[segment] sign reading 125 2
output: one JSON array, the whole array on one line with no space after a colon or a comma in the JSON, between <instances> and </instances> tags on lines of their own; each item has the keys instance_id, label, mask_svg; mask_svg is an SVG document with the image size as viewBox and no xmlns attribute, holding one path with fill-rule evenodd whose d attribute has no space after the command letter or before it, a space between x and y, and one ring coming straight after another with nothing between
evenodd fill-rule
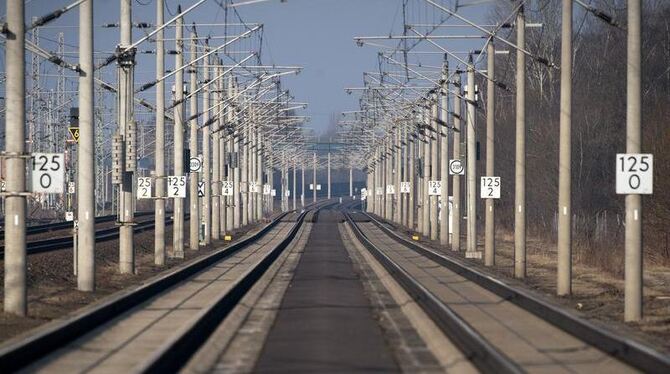
<instances>
[{"instance_id":1,"label":"sign reading 125 2","mask_svg":"<svg viewBox=\"0 0 670 374\"><path fill-rule=\"evenodd\" d=\"M653 154L630 154L617 154L616 169L616 194L653 194Z\"/></svg>"},{"instance_id":2,"label":"sign reading 125 2","mask_svg":"<svg viewBox=\"0 0 670 374\"><path fill-rule=\"evenodd\" d=\"M500 177L488 176L481 177L481 182L480 197L483 199L500 199L501 189Z\"/></svg>"},{"instance_id":3,"label":"sign reading 125 2","mask_svg":"<svg viewBox=\"0 0 670 374\"><path fill-rule=\"evenodd\" d=\"M168 190L167 195L170 198L186 198L186 176L168 176L167 183Z\"/></svg>"},{"instance_id":4,"label":"sign reading 125 2","mask_svg":"<svg viewBox=\"0 0 670 374\"><path fill-rule=\"evenodd\" d=\"M33 192L44 193L64 193L64 153L34 153L32 159L32 188Z\"/></svg>"}]
</instances>

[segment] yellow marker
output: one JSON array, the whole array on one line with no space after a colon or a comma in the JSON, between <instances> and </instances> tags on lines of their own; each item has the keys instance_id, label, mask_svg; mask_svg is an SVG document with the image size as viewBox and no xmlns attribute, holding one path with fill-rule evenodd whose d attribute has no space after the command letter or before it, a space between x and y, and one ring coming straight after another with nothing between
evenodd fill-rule
<instances>
[{"instance_id":1,"label":"yellow marker","mask_svg":"<svg viewBox=\"0 0 670 374\"><path fill-rule=\"evenodd\" d=\"M69 133L71 134L72 138L75 142L77 144L80 136L79 127L68 127Z\"/></svg>"},{"instance_id":2,"label":"yellow marker","mask_svg":"<svg viewBox=\"0 0 670 374\"><path fill-rule=\"evenodd\" d=\"M232 236L228 235L225 235L224 237L224 241L230 241L232 240Z\"/></svg>"},{"instance_id":3,"label":"yellow marker","mask_svg":"<svg viewBox=\"0 0 670 374\"><path fill-rule=\"evenodd\" d=\"M417 235L412 235L412 239L416 241L417 241L421 238Z\"/></svg>"}]
</instances>

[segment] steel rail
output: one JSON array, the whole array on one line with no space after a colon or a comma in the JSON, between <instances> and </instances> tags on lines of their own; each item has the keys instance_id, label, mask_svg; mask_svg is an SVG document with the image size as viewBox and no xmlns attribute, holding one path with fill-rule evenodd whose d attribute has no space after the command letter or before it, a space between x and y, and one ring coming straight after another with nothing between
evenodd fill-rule
<instances>
[{"instance_id":1,"label":"steel rail","mask_svg":"<svg viewBox=\"0 0 670 374\"><path fill-rule=\"evenodd\" d=\"M27 242L26 246L27 255L54 251L62 249L72 248L74 241L73 236L65 236L29 242ZM118 238L119 226L96 231L95 236L96 242L101 242L116 239ZM154 228L155 224L153 220L136 223L134 232L143 232ZM113 221L117 217L112 215L112 219L106 219L97 223ZM68 226L57 229L65 229L72 226L72 222L66 222ZM0 246L0 255L4 255L4 246ZM42 232L57 230L52 228ZM60 222L52 225L64 225ZM152 214L144 212L144 216ZM168 219L167 223L171 223L171 219ZM188 218L188 214L184 217Z\"/></svg>"},{"instance_id":2,"label":"steel rail","mask_svg":"<svg viewBox=\"0 0 670 374\"><path fill-rule=\"evenodd\" d=\"M453 256L440 253L404 238L398 234L391 228L368 213L363 212L369 219L387 235L399 243L447 268L504 299L509 301L564 331L625 363L649 373L670 373L670 356L662 353L649 346L606 329L570 312L559 306L542 299L528 291L512 286L492 276L474 268L464 261Z\"/></svg>"},{"instance_id":3,"label":"steel rail","mask_svg":"<svg viewBox=\"0 0 670 374\"><path fill-rule=\"evenodd\" d=\"M48 327L36 334L7 346L0 348L0 368L5 372L15 372L46 356L153 297L162 293L211 266L229 257L258 240L280 223L292 211L281 214L255 234L239 242L230 245L154 278L130 291L122 291L110 297L107 301L84 310L84 312L66 320L53 323ZM197 331L183 331L187 335L167 342L160 349L168 355L157 353L143 365L142 372L165 372L157 369L168 368L176 368L172 372L185 363L185 360L177 360L168 353L183 352L179 350L195 350L194 341L206 338L203 328L212 328L211 322L213 317L223 319L223 311L230 307L229 303L241 299L262 274L252 271L234 286L230 293L206 310L191 327ZM292 230L293 236L309 209L318 209L333 203L329 202L319 202L312 208L308 206L302 211ZM267 269L272 262L263 261L262 265ZM281 253L277 251L274 258ZM178 351L173 350L178 346Z\"/></svg>"},{"instance_id":4,"label":"steel rail","mask_svg":"<svg viewBox=\"0 0 670 374\"><path fill-rule=\"evenodd\" d=\"M361 243L404 288L412 297L427 313L444 333L478 369L484 372L509 373L521 373L525 372L512 360L501 352L476 331L473 327L415 279L405 270L397 264L370 241L354 221L348 211L344 212L345 217L356 237Z\"/></svg>"},{"instance_id":5,"label":"steel rail","mask_svg":"<svg viewBox=\"0 0 670 374\"><path fill-rule=\"evenodd\" d=\"M42 225L28 226L26 229L26 234L29 235L40 233L65 229L73 227L73 222L69 221L60 221ZM103 216L99 216L95 218L95 223L101 223L113 221L116 219L117 215L107 215ZM154 214L153 211L147 211L143 212L137 212L135 216L138 217L143 216L150 215ZM4 231L0 231L0 240L4 239Z\"/></svg>"},{"instance_id":6,"label":"steel rail","mask_svg":"<svg viewBox=\"0 0 670 374\"><path fill-rule=\"evenodd\" d=\"M177 372L187 363L189 358L204 344L215 329L229 314L241 300L271 266L275 261L294 239L308 214L316 214L321 208L336 204L327 200L324 204L318 203L313 209L301 211L288 235L265 255L262 260L237 279L229 291L221 298L200 312L197 317L188 324L180 328L180 332L171 339L167 341L138 367L134 368L136 372L161 374L168 372Z\"/></svg>"}]
</instances>

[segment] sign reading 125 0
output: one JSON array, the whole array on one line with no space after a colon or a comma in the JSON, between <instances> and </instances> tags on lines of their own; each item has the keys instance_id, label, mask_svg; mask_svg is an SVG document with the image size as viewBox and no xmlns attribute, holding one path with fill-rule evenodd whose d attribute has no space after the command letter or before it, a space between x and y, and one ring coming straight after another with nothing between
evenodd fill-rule
<instances>
[{"instance_id":1,"label":"sign reading 125 0","mask_svg":"<svg viewBox=\"0 0 670 374\"><path fill-rule=\"evenodd\" d=\"M64 193L64 153L34 153L32 159L32 188L33 192L44 193Z\"/></svg>"},{"instance_id":2,"label":"sign reading 125 0","mask_svg":"<svg viewBox=\"0 0 670 374\"><path fill-rule=\"evenodd\" d=\"M616 194L653 194L653 154L630 154L617 154L616 173Z\"/></svg>"}]
</instances>

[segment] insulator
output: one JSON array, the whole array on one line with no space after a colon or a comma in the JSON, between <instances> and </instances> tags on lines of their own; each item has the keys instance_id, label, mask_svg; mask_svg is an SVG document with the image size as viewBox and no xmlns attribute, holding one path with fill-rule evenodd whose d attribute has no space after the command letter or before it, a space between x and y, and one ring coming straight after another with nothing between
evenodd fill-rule
<instances>
[{"instance_id":1,"label":"insulator","mask_svg":"<svg viewBox=\"0 0 670 374\"><path fill-rule=\"evenodd\" d=\"M112 184L122 184L123 180L123 172L124 174L123 161L125 152L125 144L121 135L117 134L113 136L112 143Z\"/></svg>"},{"instance_id":2,"label":"insulator","mask_svg":"<svg viewBox=\"0 0 670 374\"><path fill-rule=\"evenodd\" d=\"M136 139L137 129L136 123L133 121L129 121L126 126L125 139L125 143L126 171L132 172L136 172L137 162L136 147L137 143Z\"/></svg>"}]
</instances>

